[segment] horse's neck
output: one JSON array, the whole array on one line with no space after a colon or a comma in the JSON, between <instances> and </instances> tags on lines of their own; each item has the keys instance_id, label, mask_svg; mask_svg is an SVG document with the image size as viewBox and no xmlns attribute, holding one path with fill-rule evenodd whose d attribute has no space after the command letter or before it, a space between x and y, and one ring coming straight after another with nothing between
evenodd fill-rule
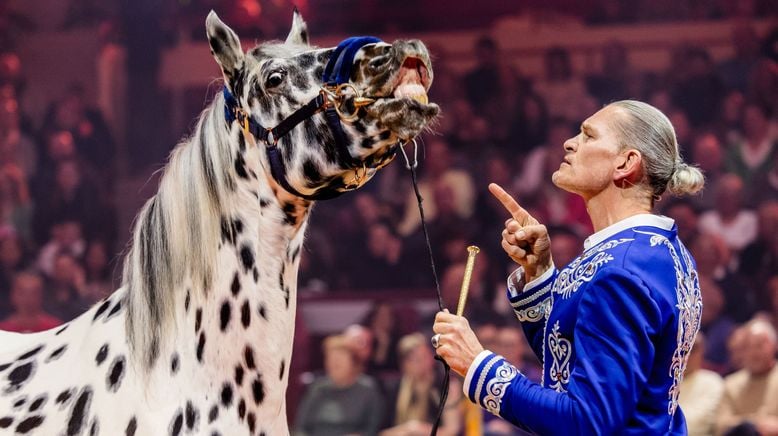
<instances>
[{"instance_id":1,"label":"horse's neck","mask_svg":"<svg viewBox=\"0 0 778 436\"><path fill-rule=\"evenodd\" d=\"M230 203L236 205L233 214L222 219L222 234L212 286L196 303L193 297L191 305L179 323L179 330L190 338L186 344L196 373L200 374L203 383L232 387L236 401L245 400L247 413L254 413L258 419L268 413L268 420L283 407L294 333L296 302L297 271L310 204L288 198L264 178L261 168L254 168L256 176L240 182ZM291 223L293 212L298 212L299 222Z\"/></svg>"}]
</instances>

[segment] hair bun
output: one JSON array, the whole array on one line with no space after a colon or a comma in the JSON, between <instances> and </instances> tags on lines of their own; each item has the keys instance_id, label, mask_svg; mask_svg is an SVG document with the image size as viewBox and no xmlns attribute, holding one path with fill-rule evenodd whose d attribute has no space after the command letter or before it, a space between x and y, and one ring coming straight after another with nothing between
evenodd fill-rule
<instances>
[{"instance_id":1,"label":"hair bun","mask_svg":"<svg viewBox=\"0 0 778 436\"><path fill-rule=\"evenodd\" d=\"M700 191L703 187L705 183L705 179L703 174L698 168L689 165L683 162L678 162L667 186L667 190L674 195L678 196L687 195L692 195Z\"/></svg>"}]
</instances>

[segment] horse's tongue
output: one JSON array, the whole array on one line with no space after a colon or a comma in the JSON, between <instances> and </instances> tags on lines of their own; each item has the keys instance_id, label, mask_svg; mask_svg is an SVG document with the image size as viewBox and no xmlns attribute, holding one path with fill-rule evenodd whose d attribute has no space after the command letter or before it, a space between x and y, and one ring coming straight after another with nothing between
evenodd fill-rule
<instances>
[{"instance_id":1,"label":"horse's tongue","mask_svg":"<svg viewBox=\"0 0 778 436\"><path fill-rule=\"evenodd\" d=\"M407 59L401 68L399 75L399 83L392 94L396 98L410 97L416 100L423 104L427 104L428 100L426 90L422 84L421 78L418 69L418 60L414 59Z\"/></svg>"}]
</instances>

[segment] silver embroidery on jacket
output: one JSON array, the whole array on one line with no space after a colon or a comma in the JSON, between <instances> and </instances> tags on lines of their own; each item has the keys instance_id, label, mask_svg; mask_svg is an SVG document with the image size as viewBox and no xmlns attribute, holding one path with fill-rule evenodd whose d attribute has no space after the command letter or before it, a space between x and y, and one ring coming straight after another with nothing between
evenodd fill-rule
<instances>
[{"instance_id":1,"label":"silver embroidery on jacket","mask_svg":"<svg viewBox=\"0 0 778 436\"><path fill-rule=\"evenodd\" d=\"M488 382L486 388L486 396L484 397L483 404L486 409L495 415L499 416L501 407L502 400L508 388L512 381L519 373L515 367L504 360L503 363L499 366L495 372L495 377Z\"/></svg>"},{"instance_id":2,"label":"silver embroidery on jacket","mask_svg":"<svg viewBox=\"0 0 778 436\"><path fill-rule=\"evenodd\" d=\"M552 299L550 296L536 305L523 309L519 309L514 306L514 311L517 317L520 322L535 322L547 317L551 310L552 306Z\"/></svg>"},{"instance_id":3,"label":"silver embroidery on jacket","mask_svg":"<svg viewBox=\"0 0 778 436\"><path fill-rule=\"evenodd\" d=\"M572 352L571 342L559 333L559 321L556 321L548 338L548 347L552 356L552 364L549 373L550 383L549 387L559 392L567 392L566 385L568 384L570 376L570 360Z\"/></svg>"},{"instance_id":4,"label":"silver embroidery on jacket","mask_svg":"<svg viewBox=\"0 0 778 436\"><path fill-rule=\"evenodd\" d=\"M567 298L572 294L576 292L582 284L590 281L602 265L607 263L614 259L612 255L606 251L627 242L635 240L631 238L622 238L620 239L615 239L591 248L573 261L560 272L555 281L553 291L555 293L561 294L563 298Z\"/></svg>"},{"instance_id":5,"label":"silver embroidery on jacket","mask_svg":"<svg viewBox=\"0 0 778 436\"><path fill-rule=\"evenodd\" d=\"M677 409L680 386L687 363L689 354L700 326L702 309L702 300L698 276L688 252L684 246L679 243L680 256L668 239L661 235L649 232L639 232L651 235L650 242L651 246L664 245L668 250L673 260L677 283L675 288L677 301L676 306L679 310L677 333L677 345L672 358L669 374L674 380L668 392L669 401L668 408L668 414L673 416Z\"/></svg>"}]
</instances>

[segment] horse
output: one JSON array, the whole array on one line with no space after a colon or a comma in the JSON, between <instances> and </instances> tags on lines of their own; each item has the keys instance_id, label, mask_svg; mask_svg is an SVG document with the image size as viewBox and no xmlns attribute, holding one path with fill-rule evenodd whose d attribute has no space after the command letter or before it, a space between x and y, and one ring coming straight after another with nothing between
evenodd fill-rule
<instances>
[{"instance_id":1,"label":"horse","mask_svg":"<svg viewBox=\"0 0 778 436\"><path fill-rule=\"evenodd\" d=\"M58 328L35 334L0 333L0 434L93 435L207 434L212 435L288 435L285 400L295 323L297 274L308 218L315 203L361 187L395 156L399 146L420 134L437 116L440 108L425 97L434 77L425 44L415 39L388 43L369 37L351 38L332 49L310 46L306 24L296 10L286 41L267 41L244 53L238 36L212 10L205 21L209 47L223 74L224 88L202 112L190 137L179 143L170 154L157 193L146 202L137 216L125 257L120 288L78 317Z\"/></svg>"}]
</instances>

